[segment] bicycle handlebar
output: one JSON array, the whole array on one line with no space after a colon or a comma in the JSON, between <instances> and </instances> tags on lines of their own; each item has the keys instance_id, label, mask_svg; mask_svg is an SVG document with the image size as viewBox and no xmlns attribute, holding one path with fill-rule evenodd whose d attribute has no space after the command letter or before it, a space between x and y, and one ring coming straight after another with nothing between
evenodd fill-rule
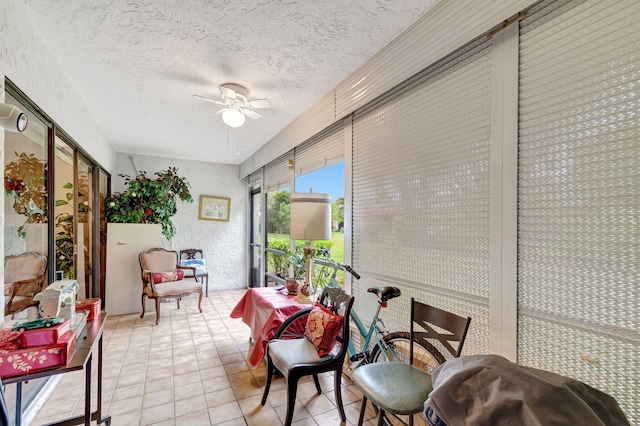
<instances>
[{"instance_id":1,"label":"bicycle handlebar","mask_svg":"<svg viewBox=\"0 0 640 426\"><path fill-rule=\"evenodd\" d=\"M360 279L361 278L359 274L352 269L349 265L342 265L346 271L347 271L353 275L356 279Z\"/></svg>"},{"instance_id":2,"label":"bicycle handlebar","mask_svg":"<svg viewBox=\"0 0 640 426\"><path fill-rule=\"evenodd\" d=\"M358 273L353 270L350 265L345 264L341 264L337 262L332 259L323 259L322 261L325 265L330 267L334 269L334 275L338 268L339 269L343 270L348 272L357 279L360 279L361 277Z\"/></svg>"}]
</instances>

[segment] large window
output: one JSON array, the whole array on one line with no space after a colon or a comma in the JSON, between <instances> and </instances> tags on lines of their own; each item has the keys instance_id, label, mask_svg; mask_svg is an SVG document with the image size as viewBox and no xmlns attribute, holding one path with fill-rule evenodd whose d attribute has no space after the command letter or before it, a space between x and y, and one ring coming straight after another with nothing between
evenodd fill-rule
<instances>
[{"instance_id":1,"label":"large window","mask_svg":"<svg viewBox=\"0 0 640 426\"><path fill-rule=\"evenodd\" d=\"M48 261L47 283L54 280L56 271L61 271L64 278L77 280L81 288L77 298L100 297L104 276L93 274L104 258L104 246L99 244L105 238L97 238L104 222L104 201L108 192L109 175L100 169L73 139L34 104L11 82L7 80L5 102L20 107L28 116L28 127L23 133L5 132L4 187L5 191L4 226L5 256L33 252L45 255ZM15 319L25 316L26 312L15 314ZM99 200L94 195L95 191L100 191ZM95 182L98 171L100 180Z\"/></svg>"},{"instance_id":2,"label":"large window","mask_svg":"<svg viewBox=\"0 0 640 426\"><path fill-rule=\"evenodd\" d=\"M266 237L267 246L266 250L267 254L267 284L279 281L278 278L282 279L286 278L288 271L288 254L290 246L289 237L290 197L290 187L283 188L271 191L266 194Z\"/></svg>"},{"instance_id":3,"label":"large window","mask_svg":"<svg viewBox=\"0 0 640 426\"><path fill-rule=\"evenodd\" d=\"M325 193L331 195L332 207L332 237L330 241L320 242L326 248L329 250L331 258L340 263L344 263L344 190L345 186L344 177L344 162L329 166L304 175L297 176L295 180L296 193L304 192Z\"/></svg>"},{"instance_id":4,"label":"large window","mask_svg":"<svg viewBox=\"0 0 640 426\"><path fill-rule=\"evenodd\" d=\"M5 102L9 104L19 106L29 117L27 129L23 133L5 132L5 159L4 188L5 203L4 214L5 220L4 233L5 255L16 255L26 252L36 252L44 255L48 255L47 231L47 213L48 203L47 180L47 144L48 128L13 97L7 93Z\"/></svg>"}]
</instances>

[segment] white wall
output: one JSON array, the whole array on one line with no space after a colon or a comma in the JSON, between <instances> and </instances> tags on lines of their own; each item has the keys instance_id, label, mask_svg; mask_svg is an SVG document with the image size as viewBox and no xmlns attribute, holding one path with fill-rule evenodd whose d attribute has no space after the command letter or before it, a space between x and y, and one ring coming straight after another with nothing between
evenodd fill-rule
<instances>
[{"instance_id":1,"label":"white wall","mask_svg":"<svg viewBox=\"0 0 640 426\"><path fill-rule=\"evenodd\" d=\"M247 242L247 206L248 194L246 179L239 179L239 166L183 160L178 160L160 157L133 155L134 162L138 172L145 171L148 177L153 178L155 172L177 166L179 175L187 178L191 185L191 194L195 201L191 204L178 201L177 205L178 213L171 219L177 231L172 241L172 248L177 251L189 248L198 248L203 249L209 276L209 290L216 289L244 288L248 287ZM222 222L198 219L199 201L200 195L213 195L231 198L230 218L229 222ZM116 169L112 177L112 193L124 190L124 180L116 175L124 174L134 177L136 173L129 158L130 154L119 153L117 156Z\"/></svg>"},{"instance_id":2,"label":"white wall","mask_svg":"<svg viewBox=\"0 0 640 426\"><path fill-rule=\"evenodd\" d=\"M0 78L3 84L5 75L14 83L79 144L90 155L108 171L112 171L115 164L115 151L109 142L63 70L42 39L36 34L20 0L1 0L0 5L0 72Z\"/></svg>"}]
</instances>

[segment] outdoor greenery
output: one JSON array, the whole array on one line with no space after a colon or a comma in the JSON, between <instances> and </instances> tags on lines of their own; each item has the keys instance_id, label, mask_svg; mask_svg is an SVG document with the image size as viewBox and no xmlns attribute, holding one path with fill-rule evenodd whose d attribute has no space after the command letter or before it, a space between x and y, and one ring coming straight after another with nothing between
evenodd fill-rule
<instances>
[{"instance_id":1,"label":"outdoor greenery","mask_svg":"<svg viewBox=\"0 0 640 426\"><path fill-rule=\"evenodd\" d=\"M289 234L290 204L290 195L289 191L283 190L280 190L269 193L267 200L267 232L279 234Z\"/></svg>"},{"instance_id":2,"label":"outdoor greenery","mask_svg":"<svg viewBox=\"0 0 640 426\"><path fill-rule=\"evenodd\" d=\"M290 192L284 189L269 193L267 199L267 232L275 234L289 234L290 210ZM342 230L344 223L344 198L340 197L332 203L332 214L333 230Z\"/></svg>"},{"instance_id":3,"label":"outdoor greenery","mask_svg":"<svg viewBox=\"0 0 640 426\"><path fill-rule=\"evenodd\" d=\"M4 182L4 187L6 194L13 196L13 208L16 213L26 216L26 222L17 229L18 234L24 238L26 234L24 225L28 223L47 223L47 218L46 214L47 206L46 181L46 164L45 160L39 159L33 154L19 153L15 152L17 159L5 165Z\"/></svg>"},{"instance_id":4,"label":"outdoor greenery","mask_svg":"<svg viewBox=\"0 0 640 426\"><path fill-rule=\"evenodd\" d=\"M269 234L269 240L267 244L269 248L286 253L282 255L270 252L267 253L267 263L268 271L282 278L286 278L291 277L295 279L299 279L304 278L305 274L304 241L296 241L295 248L293 252L289 250L289 240L288 235L276 234ZM318 253L323 250L329 251L334 244L333 240L329 241L315 241L314 244ZM293 271L292 277L289 271L291 266ZM270 237L276 235L274 239Z\"/></svg>"},{"instance_id":5,"label":"outdoor greenery","mask_svg":"<svg viewBox=\"0 0 640 426\"><path fill-rule=\"evenodd\" d=\"M290 192L286 190L279 190L268 193L267 202L267 227L268 237L267 246L272 249L278 250L287 254L267 253L267 271L284 279L290 275L290 267L293 266L293 274L296 279L303 278L305 273L304 250L305 241L296 241L294 252L290 251L289 244L290 200ZM341 262L344 258L344 243L342 230L344 222L344 199L341 197L332 203L333 238L329 241L313 241L316 248L316 258L321 252L321 248L331 253L331 258Z\"/></svg>"},{"instance_id":6,"label":"outdoor greenery","mask_svg":"<svg viewBox=\"0 0 640 426\"><path fill-rule=\"evenodd\" d=\"M56 226L56 235L55 239L56 251L56 271L63 271L63 277L69 279L74 277L74 266L73 215L73 211L58 213L55 218ZM77 207L79 224L88 222L87 213L91 211L88 201L88 195L89 189L87 175L79 174L78 197L78 203ZM67 183L62 187L70 191L66 193L65 199L56 200L56 207L67 206L73 207L74 194L73 189L73 184ZM92 266L87 265L88 269Z\"/></svg>"},{"instance_id":7,"label":"outdoor greenery","mask_svg":"<svg viewBox=\"0 0 640 426\"><path fill-rule=\"evenodd\" d=\"M175 228L170 218L177 213L177 200L192 203L193 199L190 193L190 184L187 179L177 174L177 168L169 167L166 171L155 172L156 179L147 178L146 172L142 171L133 179L126 175L118 175L124 178L128 188L126 191L114 194L108 199L106 209L107 221L114 223L140 223L161 224L163 233L167 239L171 239L175 234Z\"/></svg>"}]
</instances>

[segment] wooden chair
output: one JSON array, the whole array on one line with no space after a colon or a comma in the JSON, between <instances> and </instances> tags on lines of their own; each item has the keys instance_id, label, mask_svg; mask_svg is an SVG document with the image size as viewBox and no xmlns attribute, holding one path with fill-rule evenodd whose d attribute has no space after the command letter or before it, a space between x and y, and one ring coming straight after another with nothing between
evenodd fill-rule
<instances>
[{"instance_id":1,"label":"wooden chair","mask_svg":"<svg viewBox=\"0 0 640 426\"><path fill-rule=\"evenodd\" d=\"M180 251L180 257L181 265L183 261L195 260L199 260L205 262L202 249L185 249ZM205 296L208 297L208 280L209 276L207 270L203 268L196 268L196 276L200 278L205 289Z\"/></svg>"},{"instance_id":2,"label":"wooden chair","mask_svg":"<svg viewBox=\"0 0 640 426\"><path fill-rule=\"evenodd\" d=\"M322 394L317 374L324 372L332 371L334 376L334 388L336 403L342 422L346 421L341 392L341 378L344 359L348 349L349 329L349 318L354 298L346 293L340 288L325 288L319 299L320 303L326 307L331 303L331 310L335 312L341 305L345 311L340 313L342 317L342 326L338 337L339 349L324 356L319 356L318 350L314 344L304 336L288 340L273 339L267 344L267 380L261 404L265 406L274 372L278 371L285 377L287 388L287 406L285 426L290 426L292 422L298 382L304 376L313 375L317 393ZM314 314L313 310L308 316L308 323Z\"/></svg>"},{"instance_id":3,"label":"wooden chair","mask_svg":"<svg viewBox=\"0 0 640 426\"><path fill-rule=\"evenodd\" d=\"M4 261L5 285L4 284L5 304L4 315L12 315L38 303L33 300L35 295L43 290L46 282L47 258L46 256L33 252L28 252L18 255L14 255L6 256Z\"/></svg>"},{"instance_id":4,"label":"wooden chair","mask_svg":"<svg viewBox=\"0 0 640 426\"><path fill-rule=\"evenodd\" d=\"M142 305L142 312L140 317L143 318L145 313L145 297L155 300L156 316L156 326L159 322L160 316L160 300L163 298L175 297L177 301L177 307L180 308L180 298L194 292L199 294L198 308L200 313L202 312L201 304L203 295L202 292L202 287L195 273L195 267L184 266L178 265L178 253L161 248L154 248L139 254L139 260L141 271L141 277L143 286L141 299ZM196 281L185 280L184 271L191 271L191 277Z\"/></svg>"},{"instance_id":5,"label":"wooden chair","mask_svg":"<svg viewBox=\"0 0 640 426\"><path fill-rule=\"evenodd\" d=\"M363 393L363 398L358 425L362 426L368 399L378 408L377 426L383 426L385 418L385 412L409 416L409 425L413 425L413 415L423 411L424 403L432 389L431 377L428 373L414 366L414 353L412 344L410 351L409 364L398 362L379 362L361 366L354 370L352 377L354 384ZM438 340L443 347L455 357L459 357L463 346L471 319L462 317L416 301L412 297L411 302L411 316L410 333L412 342L415 338ZM418 324L424 331L418 331L414 330L414 324ZM451 342L457 342L457 348L452 347Z\"/></svg>"}]
</instances>

